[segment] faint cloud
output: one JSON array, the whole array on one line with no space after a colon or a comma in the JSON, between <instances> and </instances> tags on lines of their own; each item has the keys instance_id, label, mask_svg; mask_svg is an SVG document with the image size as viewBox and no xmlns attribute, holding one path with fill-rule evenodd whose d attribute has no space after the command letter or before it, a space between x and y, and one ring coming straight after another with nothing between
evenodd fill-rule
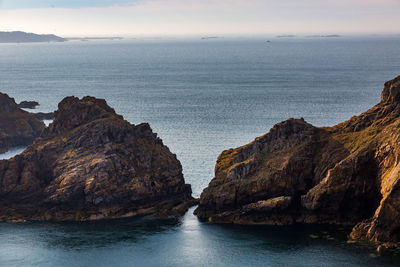
<instances>
[{"instance_id":1,"label":"faint cloud","mask_svg":"<svg viewBox=\"0 0 400 267\"><path fill-rule=\"evenodd\" d=\"M50 32L66 35L108 35L122 34L133 35L167 35L196 34L255 34L298 33L332 34L376 32L400 32L400 18L397 13L400 0L119 0L113 1L107 0L1 0L3 4L0 10L1 25L3 30L20 30L45 33ZM13 8L3 8L11 3L15 3ZM35 3L34 8L26 7L31 6Z\"/></svg>"}]
</instances>

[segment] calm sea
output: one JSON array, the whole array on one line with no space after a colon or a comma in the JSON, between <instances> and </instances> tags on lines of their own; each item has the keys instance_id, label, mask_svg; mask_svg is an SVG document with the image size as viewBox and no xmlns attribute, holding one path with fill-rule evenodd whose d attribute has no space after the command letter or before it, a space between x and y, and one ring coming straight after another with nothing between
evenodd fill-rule
<instances>
[{"instance_id":1,"label":"calm sea","mask_svg":"<svg viewBox=\"0 0 400 267\"><path fill-rule=\"evenodd\" d=\"M212 178L216 158L223 150L245 144L268 131L274 124L290 117L300 117L317 126L333 125L364 111L378 102L384 82L400 74L400 38L341 38L311 39L273 39L269 43L260 39L168 40L136 40L56 43L48 44L0 44L0 91L7 93L18 101L35 100L41 104L37 111L48 112L57 109L57 103L67 95L81 96L90 95L103 98L131 123L148 122L182 163L186 181L192 185L196 197ZM396 256L377 256L372 248L365 244L352 244L346 242L349 229L333 227L246 227L213 225L197 221L190 210L183 218L168 220L156 220L149 218L83 223L54 224L46 223L0 224L0 265L9 266L244 266L391 266L400 263Z\"/></svg>"}]
</instances>

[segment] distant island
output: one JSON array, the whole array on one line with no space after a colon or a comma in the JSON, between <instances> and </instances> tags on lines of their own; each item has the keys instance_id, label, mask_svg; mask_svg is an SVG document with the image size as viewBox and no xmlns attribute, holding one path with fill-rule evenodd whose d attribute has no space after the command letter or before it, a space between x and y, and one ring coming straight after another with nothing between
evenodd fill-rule
<instances>
[{"instance_id":1,"label":"distant island","mask_svg":"<svg viewBox=\"0 0 400 267\"><path fill-rule=\"evenodd\" d=\"M216 36L208 36L210 37L207 36L205 37L200 38L203 40L213 39L217 39L221 37Z\"/></svg>"},{"instance_id":2,"label":"distant island","mask_svg":"<svg viewBox=\"0 0 400 267\"><path fill-rule=\"evenodd\" d=\"M337 38L342 36L335 34L333 35L311 35L305 37L312 38Z\"/></svg>"},{"instance_id":3,"label":"distant island","mask_svg":"<svg viewBox=\"0 0 400 267\"><path fill-rule=\"evenodd\" d=\"M0 43L23 43L44 42L63 42L67 41L67 39L51 34L43 34L43 35L18 31L15 31L11 32L0 32Z\"/></svg>"},{"instance_id":4,"label":"distant island","mask_svg":"<svg viewBox=\"0 0 400 267\"><path fill-rule=\"evenodd\" d=\"M279 35L275 37L279 38L293 38L297 36L294 35Z\"/></svg>"},{"instance_id":5,"label":"distant island","mask_svg":"<svg viewBox=\"0 0 400 267\"><path fill-rule=\"evenodd\" d=\"M341 35L333 34L331 35L312 35L304 36L307 38L335 38L342 37ZM275 37L280 38L294 38L298 36L294 35L278 35Z\"/></svg>"},{"instance_id":6,"label":"distant island","mask_svg":"<svg viewBox=\"0 0 400 267\"><path fill-rule=\"evenodd\" d=\"M46 42L55 42L78 41L83 41L104 40L122 40L122 37L77 37L63 38L53 34L40 34L30 33L19 31L13 31L11 32L0 32L0 43L23 43Z\"/></svg>"},{"instance_id":7,"label":"distant island","mask_svg":"<svg viewBox=\"0 0 400 267\"><path fill-rule=\"evenodd\" d=\"M71 37L66 39L69 41L82 41L99 40L121 40L124 38L120 37Z\"/></svg>"}]
</instances>

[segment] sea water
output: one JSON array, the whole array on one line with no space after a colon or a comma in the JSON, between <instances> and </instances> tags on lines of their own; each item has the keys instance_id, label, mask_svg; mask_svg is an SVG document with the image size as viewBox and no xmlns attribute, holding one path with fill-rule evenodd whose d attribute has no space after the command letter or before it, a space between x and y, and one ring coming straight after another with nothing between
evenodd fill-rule
<instances>
[{"instance_id":1,"label":"sea water","mask_svg":"<svg viewBox=\"0 0 400 267\"><path fill-rule=\"evenodd\" d=\"M242 145L267 132L274 124L291 117L300 117L317 126L329 126L345 120L364 111L378 103L384 82L400 74L400 38L344 38L272 39L271 43L261 39L238 39L227 38L210 40L146 39L115 41L75 42L40 44L0 44L0 91L14 97L16 101L35 100L41 104L36 111L49 112L57 109L57 104L66 96L74 95L79 97L90 95L106 99L109 105L133 124L147 122L182 163L186 182L192 184L193 193L197 198L212 178L216 158L223 150ZM360 266L393 265L400 263L396 256L378 256L367 244L352 244L347 242L348 228L332 227L258 227L215 225L198 221L190 210L183 218L160 220L149 218L83 223L0 223L0 265L13 266L29 265L38 266L98 266L105 265L128 266L280 266Z\"/></svg>"}]
</instances>

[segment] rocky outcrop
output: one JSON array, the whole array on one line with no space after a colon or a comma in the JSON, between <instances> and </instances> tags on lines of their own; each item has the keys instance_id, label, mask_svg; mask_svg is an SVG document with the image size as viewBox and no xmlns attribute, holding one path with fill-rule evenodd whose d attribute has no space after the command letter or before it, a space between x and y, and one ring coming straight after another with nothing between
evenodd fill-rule
<instances>
[{"instance_id":1,"label":"rocky outcrop","mask_svg":"<svg viewBox=\"0 0 400 267\"><path fill-rule=\"evenodd\" d=\"M20 108L35 109L38 105L39 107L39 103L35 101L23 101L19 103L18 106Z\"/></svg>"},{"instance_id":2,"label":"rocky outcrop","mask_svg":"<svg viewBox=\"0 0 400 267\"><path fill-rule=\"evenodd\" d=\"M265 135L257 138L251 143L241 147L224 151L218 158L215 170L215 176L201 195L199 207L195 211L198 217L219 223L262 224L321 223L354 225L351 238L381 242L400 242L400 76L385 83L380 103L364 113L336 126L322 128L313 126L301 119L290 119L276 125Z\"/></svg>"},{"instance_id":3,"label":"rocky outcrop","mask_svg":"<svg viewBox=\"0 0 400 267\"><path fill-rule=\"evenodd\" d=\"M32 114L28 112L21 110L16 103L14 99L5 94L0 93L0 153L4 153L10 148L14 146L25 146L30 144L40 135L42 131L45 127L44 123L39 120Z\"/></svg>"},{"instance_id":4,"label":"rocky outcrop","mask_svg":"<svg viewBox=\"0 0 400 267\"><path fill-rule=\"evenodd\" d=\"M191 195L191 187L184 182L181 164L151 129L148 124L132 125L114 112L107 104L105 100L88 97L81 99L69 97L60 102L53 122L43 132L39 138L22 153L9 160L0 161L0 220L54 220L58 221L71 220L81 221L153 214L161 216L181 215L194 201Z\"/></svg>"},{"instance_id":5,"label":"rocky outcrop","mask_svg":"<svg viewBox=\"0 0 400 267\"><path fill-rule=\"evenodd\" d=\"M53 120L54 118L54 112L50 112L46 113L42 112L37 112L35 113L31 113L39 120ZM19 109L20 108L29 109L34 109L41 104L35 101L23 101L18 104Z\"/></svg>"}]
</instances>

